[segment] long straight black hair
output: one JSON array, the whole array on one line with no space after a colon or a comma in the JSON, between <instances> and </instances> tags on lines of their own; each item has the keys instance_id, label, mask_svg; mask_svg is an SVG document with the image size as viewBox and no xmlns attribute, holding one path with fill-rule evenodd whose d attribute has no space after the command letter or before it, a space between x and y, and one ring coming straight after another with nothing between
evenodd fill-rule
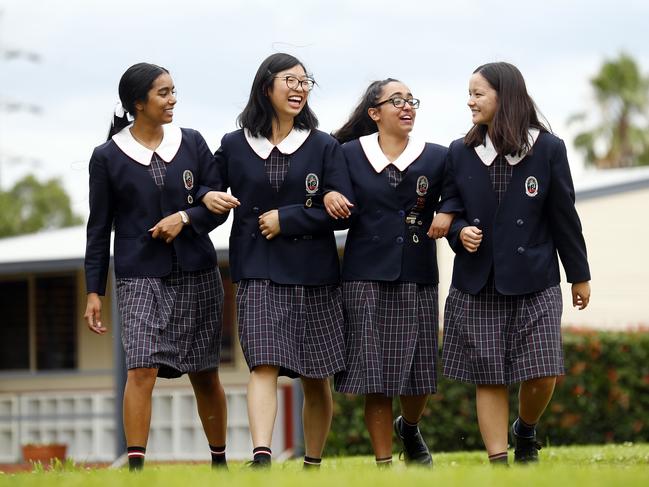
<instances>
[{"instance_id":1,"label":"long straight black hair","mask_svg":"<svg viewBox=\"0 0 649 487\"><path fill-rule=\"evenodd\" d=\"M301 61L294 56L284 53L277 53L269 56L262 62L258 69L253 81L248 101L242 112L237 116L237 124L242 128L248 129L252 136L262 136L268 138L272 136L272 124L277 119L277 115L268 97L268 93L272 88L275 75L280 72L293 68L299 65L308 73L307 69ZM294 120L294 128L305 130L310 130L318 128L318 120L308 104L308 99L303 108Z\"/></svg>"},{"instance_id":2,"label":"long straight black hair","mask_svg":"<svg viewBox=\"0 0 649 487\"><path fill-rule=\"evenodd\" d=\"M348 119L342 127L330 134L338 140L341 144L378 131L377 123L368 115L368 110L376 105L380 98L384 86L391 82L398 82L398 80L393 78L386 78L386 79L374 81L370 84L351 113Z\"/></svg>"},{"instance_id":3,"label":"long straight black hair","mask_svg":"<svg viewBox=\"0 0 649 487\"><path fill-rule=\"evenodd\" d=\"M528 134L529 128L535 128L545 132L550 131L548 127L539 120L538 108L527 91L524 79L520 71L514 65L504 62L494 62L479 66L472 74L479 73L497 93L497 108L489 135L498 154L521 154L531 150ZM479 124L473 126L463 139L466 146L473 147L483 144L488 130L486 125Z\"/></svg>"},{"instance_id":4,"label":"long straight black hair","mask_svg":"<svg viewBox=\"0 0 649 487\"><path fill-rule=\"evenodd\" d=\"M169 74L169 71L163 67L154 64L141 62L130 67L125 71L120 80L118 90L120 101L125 113L122 118L114 114L112 123L108 133L108 139L131 123L128 119L127 112L135 119L136 115L135 103L139 102L146 102L148 99L148 93L156 79L163 74Z\"/></svg>"}]
</instances>

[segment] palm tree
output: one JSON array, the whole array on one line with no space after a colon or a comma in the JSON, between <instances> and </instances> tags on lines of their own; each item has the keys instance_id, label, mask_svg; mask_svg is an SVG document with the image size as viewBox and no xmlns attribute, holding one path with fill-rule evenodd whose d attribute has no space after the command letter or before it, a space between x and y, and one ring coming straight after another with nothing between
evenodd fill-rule
<instances>
[{"instance_id":1,"label":"palm tree","mask_svg":"<svg viewBox=\"0 0 649 487\"><path fill-rule=\"evenodd\" d=\"M597 75L590 82L601 110L602 123L588 131L580 132L574 139L574 145L585 153L587 163L600 168L613 168L649 164L649 129L647 124L649 117L649 77L643 75L633 58L622 52L617 59L605 61ZM587 116L584 112L571 117L570 121L584 121Z\"/></svg>"}]
</instances>

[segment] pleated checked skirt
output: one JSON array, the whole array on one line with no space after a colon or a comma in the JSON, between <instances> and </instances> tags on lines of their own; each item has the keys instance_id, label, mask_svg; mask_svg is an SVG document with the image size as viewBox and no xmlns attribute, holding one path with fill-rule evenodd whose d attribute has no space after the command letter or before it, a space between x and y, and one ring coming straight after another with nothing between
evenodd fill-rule
<instances>
[{"instance_id":1,"label":"pleated checked skirt","mask_svg":"<svg viewBox=\"0 0 649 487\"><path fill-rule=\"evenodd\" d=\"M564 375L564 368L561 335L562 296L559 285L538 292L517 296L508 296L498 293L491 278L484 289L476 296L452 288L446 301L443 336L443 374L449 378L476 384L508 385L535 378Z\"/></svg>"},{"instance_id":2,"label":"pleated checked skirt","mask_svg":"<svg viewBox=\"0 0 649 487\"><path fill-rule=\"evenodd\" d=\"M249 370L261 365L271 365L280 367L280 374L291 377L324 378L331 376L344 368L343 312L340 287L336 285L310 286L276 284L269 280L248 279L238 282L236 299L237 303L240 342Z\"/></svg>"},{"instance_id":3,"label":"pleated checked skirt","mask_svg":"<svg viewBox=\"0 0 649 487\"><path fill-rule=\"evenodd\" d=\"M181 270L174 255L171 274L162 278L116 278L117 297L122 329L121 337L126 357L127 368L158 368L158 376L168 378L178 377L186 373L218 368L220 357L223 299L224 293L218 268L201 271L186 272Z\"/></svg>"},{"instance_id":4,"label":"pleated checked skirt","mask_svg":"<svg viewBox=\"0 0 649 487\"><path fill-rule=\"evenodd\" d=\"M390 397L400 395L422 395L436 392L436 383L438 320L438 293L436 285L425 285L407 282L348 281L343 283L343 298L345 313L345 370L335 375L335 389L340 392L355 394L383 394Z\"/></svg>"}]
</instances>

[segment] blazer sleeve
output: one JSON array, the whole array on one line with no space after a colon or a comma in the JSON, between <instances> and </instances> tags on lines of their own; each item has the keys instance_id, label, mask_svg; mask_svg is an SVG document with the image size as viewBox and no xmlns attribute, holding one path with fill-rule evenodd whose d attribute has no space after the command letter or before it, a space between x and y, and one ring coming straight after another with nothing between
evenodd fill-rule
<instances>
[{"instance_id":1,"label":"blazer sleeve","mask_svg":"<svg viewBox=\"0 0 649 487\"><path fill-rule=\"evenodd\" d=\"M454 182L454 176L449 167L451 163L451 155L450 150L448 150L445 159L445 165L442 188L441 199L437 209L437 213L453 213L458 214L463 212L464 207Z\"/></svg>"},{"instance_id":2,"label":"blazer sleeve","mask_svg":"<svg viewBox=\"0 0 649 487\"><path fill-rule=\"evenodd\" d=\"M95 292L100 295L105 295L110 258L110 242L114 216L114 199L108 175L105 158L95 149L89 162L89 203L90 209L87 227L87 236L85 260L84 265L85 269L87 293Z\"/></svg>"},{"instance_id":3,"label":"blazer sleeve","mask_svg":"<svg viewBox=\"0 0 649 487\"><path fill-rule=\"evenodd\" d=\"M551 182L548 198L548 209L551 233L565 271L568 282L572 283L590 280L590 273L585 242L582 232L582 226L575 207L575 194L564 142L560 139L550 161L551 169Z\"/></svg>"},{"instance_id":4,"label":"blazer sleeve","mask_svg":"<svg viewBox=\"0 0 649 487\"><path fill-rule=\"evenodd\" d=\"M325 233L335 230L341 230L349 227L349 219L334 219L329 216L322 204L315 204L309 208L301 204L278 207L281 233L287 235L297 235ZM353 202L354 198L345 157L338 143L332 139L325 149L323 165L323 193L338 191Z\"/></svg>"},{"instance_id":5,"label":"blazer sleeve","mask_svg":"<svg viewBox=\"0 0 649 487\"><path fill-rule=\"evenodd\" d=\"M198 160L200 180L199 188L195 198L200 201L208 191L220 189L222 185L216 161L204 139L199 132L195 131L196 151L196 156ZM190 224L191 228L196 234L201 235L207 234L219 225L225 222L229 213L221 214L216 214L209 211L202 203L185 210L190 218Z\"/></svg>"},{"instance_id":6,"label":"blazer sleeve","mask_svg":"<svg viewBox=\"0 0 649 487\"><path fill-rule=\"evenodd\" d=\"M446 237L451 249L456 253L463 251L464 248L459 238L460 231L469 224L465 219L463 202L455 181L455 176L454 163L451 150L454 144L451 144L446 159L444 181L442 191L442 200L438 212L450 213L452 212L457 214L450 226L449 231Z\"/></svg>"}]
</instances>

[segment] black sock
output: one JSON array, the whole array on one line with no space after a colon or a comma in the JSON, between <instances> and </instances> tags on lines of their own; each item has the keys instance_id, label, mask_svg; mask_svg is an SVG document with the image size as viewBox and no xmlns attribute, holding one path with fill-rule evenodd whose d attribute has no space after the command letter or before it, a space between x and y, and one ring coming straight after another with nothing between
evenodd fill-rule
<instances>
[{"instance_id":1,"label":"black sock","mask_svg":"<svg viewBox=\"0 0 649 487\"><path fill-rule=\"evenodd\" d=\"M127 449L128 458L129 466L129 471L138 471L143 469L145 457L146 449L145 447L135 446L128 446Z\"/></svg>"},{"instance_id":2,"label":"black sock","mask_svg":"<svg viewBox=\"0 0 649 487\"><path fill-rule=\"evenodd\" d=\"M392 456L388 456L390 457L385 457L381 458L375 457L375 459L377 467L382 468L388 468L392 466Z\"/></svg>"},{"instance_id":3,"label":"black sock","mask_svg":"<svg viewBox=\"0 0 649 487\"><path fill-rule=\"evenodd\" d=\"M268 447L257 447L253 449L253 461L258 463L271 464L272 450Z\"/></svg>"},{"instance_id":4,"label":"black sock","mask_svg":"<svg viewBox=\"0 0 649 487\"><path fill-rule=\"evenodd\" d=\"M401 417L400 428L401 434L404 436L413 436L417 433L418 429L418 423L410 424L403 416Z\"/></svg>"},{"instance_id":5,"label":"black sock","mask_svg":"<svg viewBox=\"0 0 649 487\"><path fill-rule=\"evenodd\" d=\"M509 452L506 451L502 452L491 455L488 456L490 464L495 465L508 465L508 453Z\"/></svg>"},{"instance_id":6,"label":"black sock","mask_svg":"<svg viewBox=\"0 0 649 487\"><path fill-rule=\"evenodd\" d=\"M321 465L321 458L317 458L311 457L305 455L304 458L304 462L303 467L306 469L319 469Z\"/></svg>"},{"instance_id":7,"label":"black sock","mask_svg":"<svg viewBox=\"0 0 649 487\"><path fill-rule=\"evenodd\" d=\"M517 436L525 438L533 438L536 432L535 429L536 424L531 425L526 423L519 417L518 417L514 424L514 431Z\"/></svg>"},{"instance_id":8,"label":"black sock","mask_svg":"<svg viewBox=\"0 0 649 487\"><path fill-rule=\"evenodd\" d=\"M221 467L227 465L226 458L226 450L225 445L221 446L217 446L209 445L213 467Z\"/></svg>"}]
</instances>

